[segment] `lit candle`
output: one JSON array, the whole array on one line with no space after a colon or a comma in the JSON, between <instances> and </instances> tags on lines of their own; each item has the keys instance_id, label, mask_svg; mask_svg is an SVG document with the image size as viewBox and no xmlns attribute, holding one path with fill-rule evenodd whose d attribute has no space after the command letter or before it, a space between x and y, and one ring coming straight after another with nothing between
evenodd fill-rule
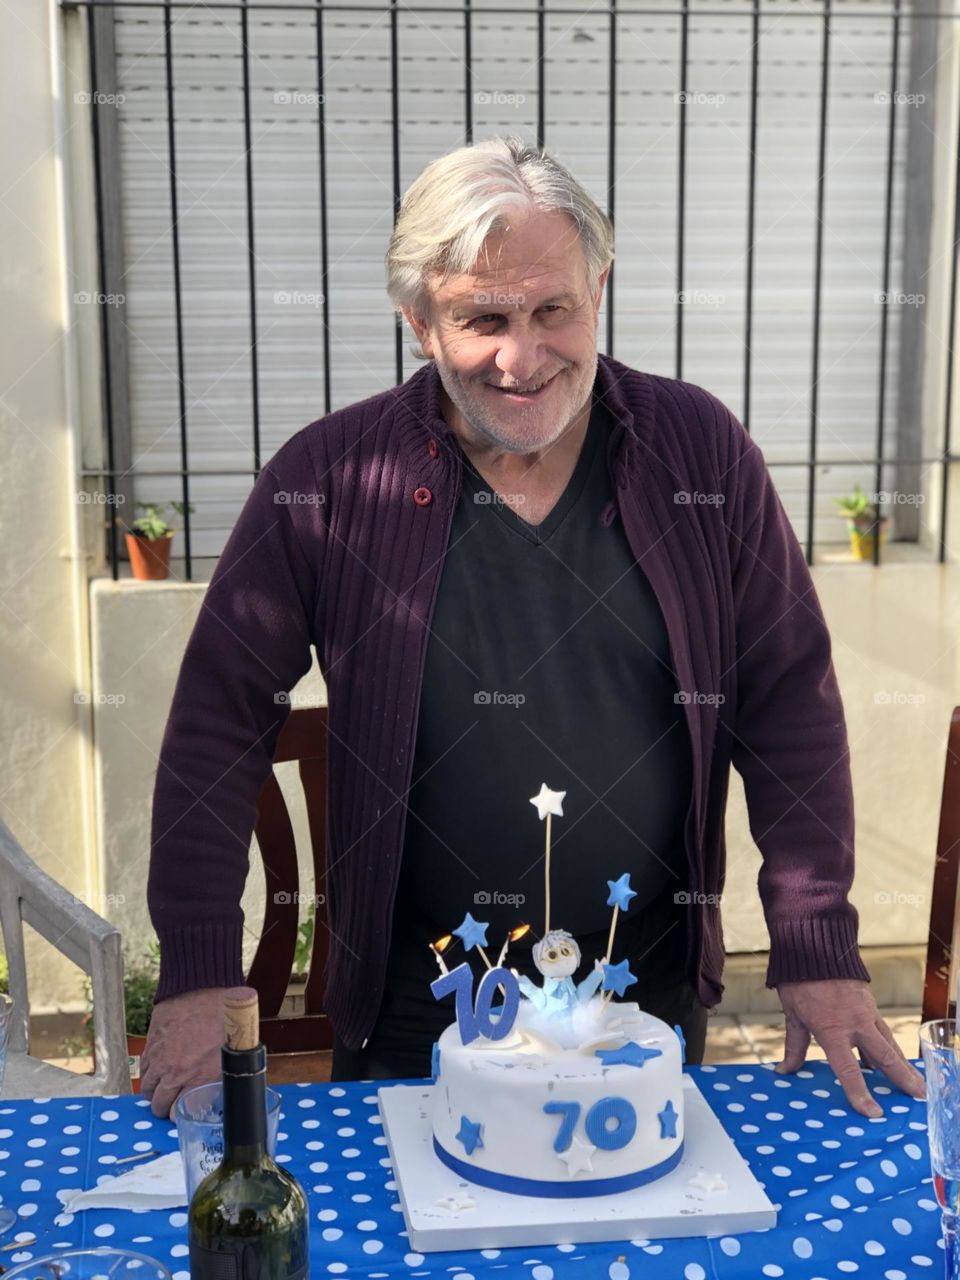
<instances>
[{"instance_id":1,"label":"lit candle","mask_svg":"<svg viewBox=\"0 0 960 1280\"><path fill-rule=\"evenodd\" d=\"M450 943L452 939L452 935L446 935L434 943L429 944L430 949L437 961L441 974L447 974L449 971L442 957L442 953Z\"/></svg>"},{"instance_id":2,"label":"lit candle","mask_svg":"<svg viewBox=\"0 0 960 1280\"><path fill-rule=\"evenodd\" d=\"M530 927L528 924L523 924L508 933L505 940L497 961L497 967L501 967L506 957L508 949L510 944L517 941L529 931Z\"/></svg>"}]
</instances>

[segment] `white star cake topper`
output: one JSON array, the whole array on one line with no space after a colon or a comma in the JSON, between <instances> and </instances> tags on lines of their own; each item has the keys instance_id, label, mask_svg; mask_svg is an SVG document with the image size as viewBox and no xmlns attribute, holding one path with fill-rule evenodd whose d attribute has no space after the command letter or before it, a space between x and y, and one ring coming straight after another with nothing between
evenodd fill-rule
<instances>
[{"instance_id":1,"label":"white star cake topper","mask_svg":"<svg viewBox=\"0 0 960 1280\"><path fill-rule=\"evenodd\" d=\"M476 1202L470 1195L455 1191L447 1195L439 1198L435 1202L436 1206L453 1214L458 1214L476 1207Z\"/></svg>"},{"instance_id":2,"label":"white star cake topper","mask_svg":"<svg viewBox=\"0 0 960 1280\"><path fill-rule=\"evenodd\" d=\"M703 1191L708 1195L727 1190L728 1186L723 1176L719 1174L701 1170L695 1176L688 1179L688 1185Z\"/></svg>"},{"instance_id":3,"label":"white star cake topper","mask_svg":"<svg viewBox=\"0 0 960 1280\"><path fill-rule=\"evenodd\" d=\"M529 802L537 808L539 819L543 821L548 813L557 816L563 816L562 803L566 795L566 791L551 791L544 782L537 796L531 797Z\"/></svg>"}]
</instances>

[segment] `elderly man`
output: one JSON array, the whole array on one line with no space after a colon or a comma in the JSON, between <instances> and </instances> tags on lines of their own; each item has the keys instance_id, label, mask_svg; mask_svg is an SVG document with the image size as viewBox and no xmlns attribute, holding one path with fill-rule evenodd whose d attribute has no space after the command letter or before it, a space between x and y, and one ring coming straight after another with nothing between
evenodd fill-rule
<instances>
[{"instance_id":1,"label":"elderly man","mask_svg":"<svg viewBox=\"0 0 960 1280\"><path fill-rule=\"evenodd\" d=\"M604 952L609 918L603 882L629 872L637 895L618 927L618 949L638 979L629 996L684 1032L691 1062L702 1057L706 1010L721 999L725 799L731 762L743 776L753 833L764 859L758 882L771 944L768 978L787 1012L783 1071L797 1070L816 1035L857 1111L878 1116L853 1050L916 1096L923 1086L877 1013L857 947L857 915L847 899L853 873L853 818L847 738L826 626L803 558L756 445L709 391L598 356L595 331L614 246L609 220L561 164L517 139L491 139L432 162L407 191L387 255L388 291L429 361L402 385L335 412L294 435L259 476L211 581L182 665L156 782L149 904L161 946L162 972L144 1065L144 1090L162 1114L183 1088L216 1075L221 989L241 981L242 896L256 801L287 709L281 696L306 673L313 645L329 691L329 957L326 1006L336 1034L335 1079L426 1075L432 1042L452 1012L431 999L431 940L449 932L468 907L490 923L493 936L545 916L541 835L527 801L542 781L568 795L554 826L552 920L578 940L586 973ZM536 927L509 962L532 977Z\"/></svg>"}]
</instances>

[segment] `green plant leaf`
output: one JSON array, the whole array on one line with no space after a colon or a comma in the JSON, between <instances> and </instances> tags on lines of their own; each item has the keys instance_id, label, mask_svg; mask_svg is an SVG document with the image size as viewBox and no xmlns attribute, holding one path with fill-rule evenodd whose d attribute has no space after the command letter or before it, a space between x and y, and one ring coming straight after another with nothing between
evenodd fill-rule
<instances>
[{"instance_id":1,"label":"green plant leaf","mask_svg":"<svg viewBox=\"0 0 960 1280\"><path fill-rule=\"evenodd\" d=\"M151 541L169 536L174 531L164 516L163 512L172 511L182 517L186 511L193 512L193 505L186 506L181 502L156 503L138 502L136 506L145 513L131 522L130 529Z\"/></svg>"},{"instance_id":2,"label":"green plant leaf","mask_svg":"<svg viewBox=\"0 0 960 1280\"><path fill-rule=\"evenodd\" d=\"M305 918L299 923L297 941L295 950L293 978L305 978L308 972L312 951L315 926L315 903L311 903Z\"/></svg>"}]
</instances>

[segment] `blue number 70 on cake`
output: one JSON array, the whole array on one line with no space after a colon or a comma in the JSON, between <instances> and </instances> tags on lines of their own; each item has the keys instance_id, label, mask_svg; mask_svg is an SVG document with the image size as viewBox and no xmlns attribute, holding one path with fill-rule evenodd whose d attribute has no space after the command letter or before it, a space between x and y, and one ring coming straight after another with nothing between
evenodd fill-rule
<instances>
[{"instance_id":1,"label":"blue number 70 on cake","mask_svg":"<svg viewBox=\"0 0 960 1280\"><path fill-rule=\"evenodd\" d=\"M579 946L568 932L550 927L550 848L552 816L561 816L564 794L543 786L532 802L546 825L546 917L543 935L531 952L542 981L540 986L503 965L509 942L525 929L510 934L494 967L485 953L487 926L468 914L454 933L468 951L476 948L488 968L474 992L474 976L467 962L448 970L437 943L433 947L442 974L430 987L437 1000L454 994L456 1021L443 1032L433 1051L433 1145L439 1160L468 1181L497 1190L528 1196L581 1197L628 1191L660 1178L678 1165L683 1155L683 1043L678 1031L620 998L635 980L627 960L613 961L616 921L635 895L627 874L607 883L612 916L607 954L584 979L575 981L581 961Z\"/></svg>"}]
</instances>

